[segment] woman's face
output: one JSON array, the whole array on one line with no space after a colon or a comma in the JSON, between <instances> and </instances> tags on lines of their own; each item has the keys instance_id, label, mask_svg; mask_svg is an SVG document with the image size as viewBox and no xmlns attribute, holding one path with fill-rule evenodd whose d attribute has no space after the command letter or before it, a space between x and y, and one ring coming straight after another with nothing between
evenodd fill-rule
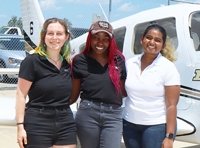
<instances>
[{"instance_id":1,"label":"woman's face","mask_svg":"<svg viewBox=\"0 0 200 148\"><path fill-rule=\"evenodd\" d=\"M51 50L56 51L56 50L60 51L62 46L63 46L67 39L68 39L68 35L66 35L66 31L65 29L60 23L56 22L57 23L51 23L48 25L45 37L45 43L47 47L47 50Z\"/></svg>"},{"instance_id":2,"label":"woman's face","mask_svg":"<svg viewBox=\"0 0 200 148\"><path fill-rule=\"evenodd\" d=\"M105 54L106 52L109 47L110 43L110 37L107 33L103 32L99 32L97 33L92 35L91 40L91 47L94 53L97 54Z\"/></svg>"},{"instance_id":3,"label":"woman's face","mask_svg":"<svg viewBox=\"0 0 200 148\"><path fill-rule=\"evenodd\" d=\"M159 30L155 29L152 29L148 31L144 38L142 36L141 41L142 46L143 44L143 48L145 53L157 55L159 52L165 48L165 43L163 46L163 35Z\"/></svg>"}]
</instances>

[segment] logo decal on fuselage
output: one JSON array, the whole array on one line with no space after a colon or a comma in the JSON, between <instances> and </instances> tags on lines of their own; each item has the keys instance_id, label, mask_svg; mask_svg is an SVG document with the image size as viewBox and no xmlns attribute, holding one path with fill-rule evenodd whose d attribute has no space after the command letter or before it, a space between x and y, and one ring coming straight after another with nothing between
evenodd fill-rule
<instances>
[{"instance_id":1,"label":"logo decal on fuselage","mask_svg":"<svg viewBox=\"0 0 200 148\"><path fill-rule=\"evenodd\" d=\"M192 80L193 81L200 81L200 69L196 69L194 73L195 73L195 75Z\"/></svg>"}]
</instances>

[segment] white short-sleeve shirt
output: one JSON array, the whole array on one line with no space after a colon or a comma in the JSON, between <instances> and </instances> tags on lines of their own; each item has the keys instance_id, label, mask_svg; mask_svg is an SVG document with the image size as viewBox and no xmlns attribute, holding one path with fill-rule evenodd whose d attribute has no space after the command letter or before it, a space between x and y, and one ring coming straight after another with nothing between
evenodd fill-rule
<instances>
[{"instance_id":1,"label":"white short-sleeve shirt","mask_svg":"<svg viewBox=\"0 0 200 148\"><path fill-rule=\"evenodd\" d=\"M132 58L128 60L126 65L127 67L127 77L125 82L125 86L127 93L127 98L125 102L125 107L123 111L123 118L126 120L135 124L152 125L166 123L166 114L165 95L165 91L164 87L172 85L180 85L180 76L174 64L159 53L157 57L152 64L145 68L141 75L141 60L143 53L141 55Z\"/></svg>"}]
</instances>

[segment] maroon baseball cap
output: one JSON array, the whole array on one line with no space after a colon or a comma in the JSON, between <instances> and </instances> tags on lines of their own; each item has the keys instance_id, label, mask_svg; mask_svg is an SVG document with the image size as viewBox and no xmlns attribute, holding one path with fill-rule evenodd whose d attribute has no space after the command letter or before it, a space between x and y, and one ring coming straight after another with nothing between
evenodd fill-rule
<instances>
[{"instance_id":1,"label":"maroon baseball cap","mask_svg":"<svg viewBox=\"0 0 200 148\"><path fill-rule=\"evenodd\" d=\"M94 34L102 31L108 33L110 35L111 39L114 34L113 28L112 28L111 24L105 21L97 21L93 23L90 28L89 31L91 31L92 34Z\"/></svg>"}]
</instances>

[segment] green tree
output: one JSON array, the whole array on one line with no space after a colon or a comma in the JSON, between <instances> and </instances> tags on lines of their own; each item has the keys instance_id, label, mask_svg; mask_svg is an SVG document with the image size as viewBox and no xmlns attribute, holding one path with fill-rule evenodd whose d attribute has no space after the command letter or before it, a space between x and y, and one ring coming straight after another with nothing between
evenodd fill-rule
<instances>
[{"instance_id":1,"label":"green tree","mask_svg":"<svg viewBox=\"0 0 200 148\"><path fill-rule=\"evenodd\" d=\"M10 20L8 22L7 26L10 27L19 27L23 33L22 21L22 19L20 16L18 20L17 16L12 16Z\"/></svg>"},{"instance_id":2,"label":"green tree","mask_svg":"<svg viewBox=\"0 0 200 148\"><path fill-rule=\"evenodd\" d=\"M12 16L11 20L9 20L7 26L10 27L17 27L17 23L18 19L17 21L17 16Z\"/></svg>"},{"instance_id":3,"label":"green tree","mask_svg":"<svg viewBox=\"0 0 200 148\"><path fill-rule=\"evenodd\" d=\"M8 26L1 26L0 29L6 27Z\"/></svg>"},{"instance_id":4,"label":"green tree","mask_svg":"<svg viewBox=\"0 0 200 148\"><path fill-rule=\"evenodd\" d=\"M72 23L67 19L65 18L63 19L67 24L68 29L72 28Z\"/></svg>"},{"instance_id":5,"label":"green tree","mask_svg":"<svg viewBox=\"0 0 200 148\"><path fill-rule=\"evenodd\" d=\"M18 26L21 30L23 34L23 29L22 18L20 16L17 22L17 28Z\"/></svg>"}]
</instances>

